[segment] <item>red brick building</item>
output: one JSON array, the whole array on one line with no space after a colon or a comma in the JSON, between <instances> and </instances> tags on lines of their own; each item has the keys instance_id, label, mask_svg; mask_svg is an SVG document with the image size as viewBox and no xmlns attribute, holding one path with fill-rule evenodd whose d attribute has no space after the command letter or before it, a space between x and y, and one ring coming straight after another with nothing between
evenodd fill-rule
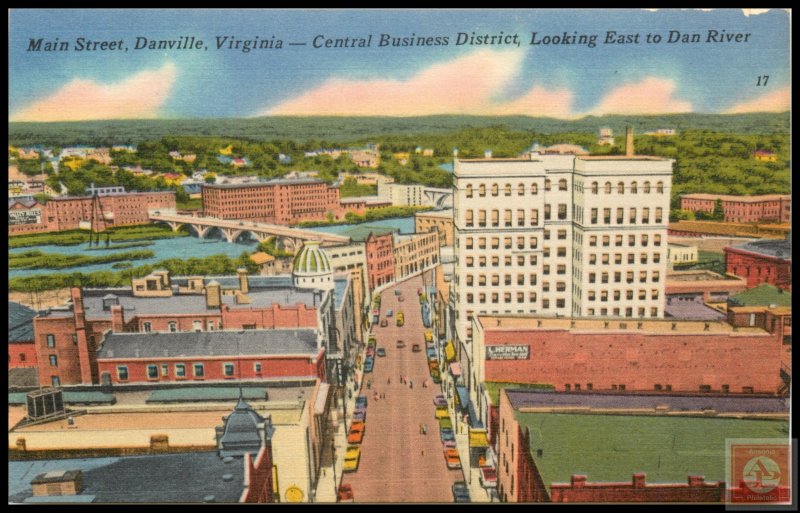
<instances>
[{"instance_id":1,"label":"red brick building","mask_svg":"<svg viewBox=\"0 0 800 513\"><path fill-rule=\"evenodd\" d=\"M745 196L721 195L698 193L694 194L682 194L680 209L695 212L702 211L712 213L717 200L721 201L724 214L724 221L740 223L775 222L786 223L791 221L791 196L778 194Z\"/></svg>"},{"instance_id":2,"label":"red brick building","mask_svg":"<svg viewBox=\"0 0 800 513\"><path fill-rule=\"evenodd\" d=\"M334 320L333 292L295 288L287 277L271 277L249 276L242 272L239 276L207 278L200 277L172 278L163 270L140 279L135 279L131 288L71 290L71 306L51 309L33 318L36 357L39 363L39 382L44 385L59 385L100 383L97 353L109 329L115 334L136 333L207 333L219 331L263 330L287 328L306 328L328 333ZM304 355L299 364L262 366L261 377L288 375L295 371L309 376L306 365L310 356ZM248 369L236 367L235 376L257 379L259 371L252 364ZM145 375L146 370L132 365L130 375L140 375ZM222 361L212 373L223 372ZM187 368L187 376L192 377L191 368Z\"/></svg>"},{"instance_id":3,"label":"red brick building","mask_svg":"<svg viewBox=\"0 0 800 513\"><path fill-rule=\"evenodd\" d=\"M274 224L286 225L309 220L324 220L329 214L339 220L347 210L363 214L366 208L365 204L357 203L351 208L345 208L340 200L338 187L331 186L323 181L314 179L279 179L261 183L203 185L202 192L204 215L224 219L244 219Z\"/></svg>"},{"instance_id":4,"label":"red brick building","mask_svg":"<svg viewBox=\"0 0 800 513\"><path fill-rule=\"evenodd\" d=\"M342 232L342 235L348 236L355 242L364 242L366 254L367 271L370 291L376 288L390 283L396 279L395 268L394 243L393 233L398 230L381 226L362 225Z\"/></svg>"},{"instance_id":5,"label":"red brick building","mask_svg":"<svg viewBox=\"0 0 800 513\"><path fill-rule=\"evenodd\" d=\"M324 347L315 329L285 329L168 333L107 333L97 354L97 364L101 383L115 383L192 382L306 377L326 379Z\"/></svg>"},{"instance_id":6,"label":"red brick building","mask_svg":"<svg viewBox=\"0 0 800 513\"><path fill-rule=\"evenodd\" d=\"M788 403L778 397L640 394L580 393L541 392L509 389L500 391L498 433L495 445L498 495L501 502L560 502L564 503L639 502L685 502L718 503L725 500L725 438L754 438L765 436L788 439ZM758 416L758 420L738 418L741 413Z\"/></svg>"},{"instance_id":7,"label":"red brick building","mask_svg":"<svg viewBox=\"0 0 800 513\"><path fill-rule=\"evenodd\" d=\"M94 219L93 229L99 231L116 226L144 224L149 222L148 211L162 209L176 209L175 191L161 191L159 192L136 192L102 195L97 197L98 206L93 206L94 202L92 196L50 198L45 205L34 202L9 201L9 235L80 229L82 224Z\"/></svg>"},{"instance_id":8,"label":"red brick building","mask_svg":"<svg viewBox=\"0 0 800 513\"><path fill-rule=\"evenodd\" d=\"M768 283L786 290L791 290L792 281L791 274L791 241L787 237L787 240L759 240L740 245L724 248L726 267L726 272L746 279L748 288L751 288L763 283Z\"/></svg>"}]
</instances>

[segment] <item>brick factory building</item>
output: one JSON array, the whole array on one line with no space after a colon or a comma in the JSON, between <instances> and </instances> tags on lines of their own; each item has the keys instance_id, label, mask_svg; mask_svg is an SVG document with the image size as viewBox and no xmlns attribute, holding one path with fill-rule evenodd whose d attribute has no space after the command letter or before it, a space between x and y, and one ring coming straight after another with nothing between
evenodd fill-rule
<instances>
[{"instance_id":1,"label":"brick factory building","mask_svg":"<svg viewBox=\"0 0 800 513\"><path fill-rule=\"evenodd\" d=\"M369 283L369 288L373 292L376 288L395 281L395 260L393 251L394 245L393 233L398 229L375 226L363 225L342 232L342 235L349 237L355 242L361 242L365 244L367 271Z\"/></svg>"},{"instance_id":2,"label":"brick factory building","mask_svg":"<svg viewBox=\"0 0 800 513\"><path fill-rule=\"evenodd\" d=\"M783 343L783 319L778 318L773 332L757 327L735 327L721 321L571 319L567 318L508 316L478 316L473 322L474 335L471 371L467 385L479 419L485 426L490 402L484 383L488 381L551 385L560 391L636 391L743 393L777 394L784 384L780 372L785 350Z\"/></svg>"},{"instance_id":3,"label":"brick factory building","mask_svg":"<svg viewBox=\"0 0 800 513\"><path fill-rule=\"evenodd\" d=\"M276 179L265 182L240 184L203 185L202 192L204 215L224 219L243 219L274 224L287 225L310 220L323 220L330 215L339 220L347 210L363 215L367 208L365 202L354 202L351 209L341 201L338 187L332 186L321 180L315 179Z\"/></svg>"},{"instance_id":4,"label":"brick factory building","mask_svg":"<svg viewBox=\"0 0 800 513\"><path fill-rule=\"evenodd\" d=\"M97 203L92 196L69 196L49 199L44 205L34 200L23 201L13 198L9 198L8 235L69 230L88 228L93 220L92 229L100 231L117 226L144 224L149 222L148 210L174 210L176 206L175 191L161 191L159 192L117 192L96 197Z\"/></svg>"},{"instance_id":5,"label":"brick factory building","mask_svg":"<svg viewBox=\"0 0 800 513\"><path fill-rule=\"evenodd\" d=\"M702 193L681 194L680 209L695 212L703 211L709 213L713 212L716 202L720 200L724 214L724 221L738 223L774 222L787 223L791 222L791 196L778 194L743 196L708 194Z\"/></svg>"},{"instance_id":6,"label":"brick factory building","mask_svg":"<svg viewBox=\"0 0 800 513\"><path fill-rule=\"evenodd\" d=\"M331 280L331 289L306 289L298 286L291 276L260 277L248 275L242 270L237 277L199 277L171 278L166 271L158 271L143 278L134 279L131 288L71 290L71 304L40 313L33 320L40 383L45 385L96 384L100 382L96 355L109 329L115 334L134 333L156 333L201 332L304 328L319 330L325 338L325 355L340 353L339 341L330 336L334 322L334 297L337 289L351 291L353 287L334 287L339 280L349 280L348 276L339 276ZM262 375L266 379L275 368L264 366Z\"/></svg>"},{"instance_id":7,"label":"brick factory building","mask_svg":"<svg viewBox=\"0 0 800 513\"><path fill-rule=\"evenodd\" d=\"M726 438L765 438L788 439L788 400L779 398L749 397L723 397L688 395L622 395L587 393L550 393L507 389L500 391L498 429L496 448L497 492L501 502L554 502L565 503L588 502L685 502L720 503L726 500Z\"/></svg>"},{"instance_id":8,"label":"brick factory building","mask_svg":"<svg viewBox=\"0 0 800 513\"><path fill-rule=\"evenodd\" d=\"M751 288L763 283L768 283L787 290L791 290L792 279L791 274L791 240L788 236L785 240L759 240L739 245L724 248L726 267L726 272L746 279L748 288Z\"/></svg>"},{"instance_id":9,"label":"brick factory building","mask_svg":"<svg viewBox=\"0 0 800 513\"><path fill-rule=\"evenodd\" d=\"M17 302L8 301L8 365L9 369L16 368L33 368L37 367L37 358L34 340L33 319L37 314L37 312Z\"/></svg>"}]
</instances>

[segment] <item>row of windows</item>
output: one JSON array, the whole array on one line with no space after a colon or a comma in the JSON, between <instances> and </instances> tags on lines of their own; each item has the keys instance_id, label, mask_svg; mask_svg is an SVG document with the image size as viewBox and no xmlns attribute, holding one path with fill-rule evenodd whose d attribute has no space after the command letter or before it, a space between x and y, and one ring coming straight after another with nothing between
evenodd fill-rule
<instances>
[{"instance_id":1,"label":"row of windows","mask_svg":"<svg viewBox=\"0 0 800 513\"><path fill-rule=\"evenodd\" d=\"M46 344L48 348L56 348L56 339L54 334L46 334ZM71 338L73 345L77 345L78 341L78 337L77 334L71 334Z\"/></svg>"},{"instance_id":2,"label":"row of windows","mask_svg":"<svg viewBox=\"0 0 800 513\"><path fill-rule=\"evenodd\" d=\"M628 187L628 194L638 194L638 183L634 180ZM651 194L651 183L648 181L644 181L642 185L642 194ZM624 194L626 187L623 181L619 181L616 186L616 194ZM614 188L611 182L604 182L603 191L606 194L611 194ZM658 181L655 186L655 192L659 194L664 194L664 185L662 181ZM591 193L595 195L599 193L599 186L598 182L591 182L590 189Z\"/></svg>"},{"instance_id":3,"label":"row of windows","mask_svg":"<svg viewBox=\"0 0 800 513\"><path fill-rule=\"evenodd\" d=\"M147 366L147 375L148 379L157 379L161 376L169 376L169 364L164 363L159 365L153 364ZM205 364L201 363L192 363L193 376L197 378L205 377ZM128 366L121 365L117 367L117 373L119 381L127 381L129 378ZM186 364L173 364L174 377L186 377ZM223 375L227 377L234 377L235 367L233 363L223 363L222 366ZM253 369L255 373L262 373L262 365L259 361L253 364Z\"/></svg>"},{"instance_id":4,"label":"row of windows","mask_svg":"<svg viewBox=\"0 0 800 513\"><path fill-rule=\"evenodd\" d=\"M503 215L503 226L508 227L515 226L513 217L516 217L516 226L521 227L526 226L526 213L524 209L516 209L516 216L513 216L513 211L509 209L505 209ZM469 208L465 213L465 227L475 227L475 211ZM477 225L482 228L487 226L487 210L477 210ZM490 222L492 227L500 227L500 210L490 210ZM530 226L535 226L539 224L539 209L531 209L529 218ZM557 219L562 220L567 219L567 204L559 204L558 208ZM550 204L544 205L544 220L552 220Z\"/></svg>"},{"instance_id":5,"label":"row of windows","mask_svg":"<svg viewBox=\"0 0 800 513\"><path fill-rule=\"evenodd\" d=\"M633 318L633 307L627 307L624 311L624 317ZM639 306L637 318L642 318L646 317L646 308ZM651 307L650 312L650 318L658 318L658 307ZM604 307L599 309L599 316L609 316L609 309ZM622 316L622 310L618 307L611 310L613 316ZM595 308L587 308L587 316L593 316L597 314Z\"/></svg>"},{"instance_id":6,"label":"row of windows","mask_svg":"<svg viewBox=\"0 0 800 513\"><path fill-rule=\"evenodd\" d=\"M512 196L512 191L515 190L517 196L524 196L526 188L524 183L518 183L516 187L509 183L503 184L503 196ZM490 187L490 192L491 196L496 197L500 195L500 185L497 183L492 183ZM487 193L487 189L486 184L480 184L477 188L477 193L479 197L485 197ZM474 188L472 184L467 184L465 190L467 199L474 197ZM558 183L558 189L562 191L568 190L567 180L561 179ZM531 195L538 195L538 184L532 183L529 189ZM551 183L550 179L546 179L544 183L544 189L547 191L551 190Z\"/></svg>"},{"instance_id":7,"label":"row of windows","mask_svg":"<svg viewBox=\"0 0 800 513\"><path fill-rule=\"evenodd\" d=\"M605 235L598 239L598 236L593 235L589 237L589 247L596 247L599 239L602 243L602 247L609 247L611 239L610 235ZM614 245L618 247L623 246L624 236L618 233L614 238ZM656 233L653 237L653 245L658 247L661 246L661 235ZM628 239L628 246L636 246L636 234L629 234ZM641 237L642 244L646 246L649 240L648 234L643 234Z\"/></svg>"},{"instance_id":8,"label":"row of windows","mask_svg":"<svg viewBox=\"0 0 800 513\"><path fill-rule=\"evenodd\" d=\"M475 257L471 256L465 257L465 267L475 267ZM530 254L528 257L528 265L535 266L538 262L538 256L534 254ZM504 255L504 266L511 267L514 261L512 255ZM516 266L524 266L526 258L525 255L516 255ZM487 267L487 256L480 256L478 259L478 267ZM491 267L499 267L499 256L490 256ZM549 265L544 265L547 269L547 273L549 273ZM559 265L559 269L563 267L565 272L565 265ZM563 274L563 272L559 272L559 274Z\"/></svg>"},{"instance_id":9,"label":"row of windows","mask_svg":"<svg viewBox=\"0 0 800 513\"><path fill-rule=\"evenodd\" d=\"M466 286L473 286L477 280L477 286L487 286L487 275L483 274L478 275L476 281L474 275L470 274L466 274ZM500 274L493 274L488 278L492 286L500 286ZM516 285L520 286L525 285L525 274L520 273L516 275ZM528 275L528 285L537 285L537 276L534 272ZM512 274L505 274L503 280L504 285L508 286L512 285ZM565 282L557 282L557 290L561 291L565 290ZM549 283L544 281L543 286L548 286L545 290L549 289Z\"/></svg>"},{"instance_id":10,"label":"row of windows","mask_svg":"<svg viewBox=\"0 0 800 513\"><path fill-rule=\"evenodd\" d=\"M609 297L613 297L614 302L622 300L622 291L618 290L612 291L610 296L608 289L599 291L599 297L594 289L587 292L587 297L588 301L596 301L598 297L600 301L605 302L609 300ZM647 300L647 291L640 288L638 295L638 300ZM625 290L625 300L634 300L634 290ZM652 289L650 299L655 300L659 299L659 291L656 289Z\"/></svg>"},{"instance_id":11,"label":"row of windows","mask_svg":"<svg viewBox=\"0 0 800 513\"><path fill-rule=\"evenodd\" d=\"M651 211L649 207L645 207L641 209L640 224L650 224L651 216ZM663 209L657 206L654 210L653 223L658 224L663 222ZM612 224L612 208L603 208L603 224ZM630 206L628 219L629 223L633 224L637 223L637 208ZM623 224L625 220L624 208L616 208L616 224ZM598 224L599 208L591 208L591 224Z\"/></svg>"},{"instance_id":12,"label":"row of windows","mask_svg":"<svg viewBox=\"0 0 800 513\"><path fill-rule=\"evenodd\" d=\"M477 303L482 304L487 303L487 297L489 297L491 303L496 304L500 303L500 297L499 293L492 293L488 295L484 293L479 293ZM509 304L513 302L513 295L509 292L503 293L503 303ZM557 298L554 305L558 308L565 308L566 302L566 298ZM525 303L525 292L516 292L516 303ZM475 304L475 295L471 293L466 293L466 304ZM537 301L537 292L528 292L528 302L533 303ZM542 309L550 309L550 298L542 299Z\"/></svg>"},{"instance_id":13,"label":"row of windows","mask_svg":"<svg viewBox=\"0 0 800 513\"><path fill-rule=\"evenodd\" d=\"M604 253L599 256L601 257L600 261L602 265L610 265L610 253ZM590 254L588 257L588 265L597 265L598 261L598 254ZM614 265L620 265L623 263L622 254L616 253L614 256ZM633 253L629 253L627 259L627 264L636 264L636 255ZM661 257L660 253L653 253L652 262L656 264L660 263ZM640 256L640 264L648 264L648 258L646 253L642 253Z\"/></svg>"}]
</instances>

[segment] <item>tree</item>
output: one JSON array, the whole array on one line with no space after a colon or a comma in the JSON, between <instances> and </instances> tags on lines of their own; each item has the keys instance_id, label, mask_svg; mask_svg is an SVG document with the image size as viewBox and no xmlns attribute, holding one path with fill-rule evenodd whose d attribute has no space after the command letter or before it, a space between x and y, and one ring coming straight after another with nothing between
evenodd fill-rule
<instances>
[{"instance_id":1,"label":"tree","mask_svg":"<svg viewBox=\"0 0 800 513\"><path fill-rule=\"evenodd\" d=\"M711 219L717 221L724 221L724 211L721 199L717 199L715 203L714 208L711 215Z\"/></svg>"}]
</instances>

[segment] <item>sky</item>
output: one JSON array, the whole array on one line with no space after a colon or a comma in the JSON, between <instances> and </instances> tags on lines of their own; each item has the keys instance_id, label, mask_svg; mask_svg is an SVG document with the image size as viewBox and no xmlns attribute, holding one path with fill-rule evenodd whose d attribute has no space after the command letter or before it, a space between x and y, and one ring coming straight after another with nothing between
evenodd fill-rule
<instances>
[{"instance_id":1,"label":"sky","mask_svg":"<svg viewBox=\"0 0 800 513\"><path fill-rule=\"evenodd\" d=\"M607 9L521 10L343 10L13 9L9 15L9 121L70 121L100 119L154 119L242 117L281 115L417 116L438 114L523 115L573 119L588 115L623 114L782 112L790 109L790 14L780 10L611 10ZM145 41L203 42L199 49L135 49ZM348 38L357 42L372 35L369 47L326 48L323 41ZM456 44L467 36L503 36L502 44ZM235 40L251 41L271 41L273 48L256 48L246 52L229 44ZM701 42L668 42L670 37L697 35ZM423 42L407 46L379 45L381 40ZM105 42L110 49L89 51L87 42ZM647 42L648 34L662 37L661 42ZM709 31L716 31L717 41L709 41Z\"/></svg>"}]
</instances>

